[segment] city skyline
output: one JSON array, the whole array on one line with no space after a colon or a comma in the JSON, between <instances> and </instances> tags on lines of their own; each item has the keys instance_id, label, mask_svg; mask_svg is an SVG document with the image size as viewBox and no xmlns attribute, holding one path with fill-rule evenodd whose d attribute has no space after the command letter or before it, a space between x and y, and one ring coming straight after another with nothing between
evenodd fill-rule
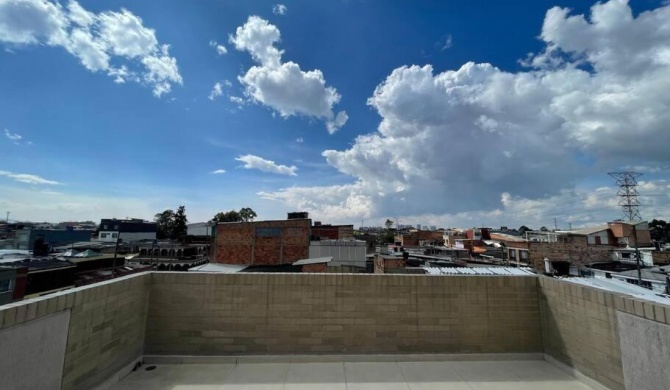
<instances>
[{"instance_id":1,"label":"city skyline","mask_svg":"<svg viewBox=\"0 0 670 390\"><path fill-rule=\"evenodd\" d=\"M670 143L667 74L670 69L670 5L660 0L647 2L615 0L596 4L567 0L491 4L485 1L390 4L379 2L203 2L188 4L174 0L157 2L101 4L89 1L0 0L0 145L0 213L11 212L10 219L56 222L132 216L152 220L156 213L185 204L190 222L208 221L217 212L251 206L261 219L283 219L288 211L308 211L313 219L328 223L397 220L402 224L435 226L555 226L589 226L621 218L617 188L606 172L631 170L643 173L639 185L642 219L667 218L670 213L670 162L665 148Z\"/></svg>"}]
</instances>

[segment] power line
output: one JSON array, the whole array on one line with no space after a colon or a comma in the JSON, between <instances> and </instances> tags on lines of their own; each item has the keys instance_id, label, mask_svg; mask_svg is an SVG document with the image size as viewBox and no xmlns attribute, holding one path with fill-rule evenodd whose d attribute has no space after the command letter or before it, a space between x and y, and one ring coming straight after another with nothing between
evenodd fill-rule
<instances>
[{"instance_id":1,"label":"power line","mask_svg":"<svg viewBox=\"0 0 670 390\"><path fill-rule=\"evenodd\" d=\"M624 219L628 221L642 221L639 211L640 204L638 198L639 194L636 189L637 183L637 178L644 174L640 173L627 171L625 172L611 172L607 174L614 178L619 188L617 194L620 198L619 204L622 208Z\"/></svg>"}]
</instances>

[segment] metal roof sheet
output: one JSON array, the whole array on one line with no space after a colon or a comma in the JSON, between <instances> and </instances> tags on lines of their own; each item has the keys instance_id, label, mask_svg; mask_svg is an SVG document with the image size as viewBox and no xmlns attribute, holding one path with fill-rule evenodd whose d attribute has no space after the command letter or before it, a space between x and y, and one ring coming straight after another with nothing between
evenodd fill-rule
<instances>
[{"instance_id":1,"label":"metal roof sheet","mask_svg":"<svg viewBox=\"0 0 670 390\"><path fill-rule=\"evenodd\" d=\"M327 263L332 261L332 257L319 257L321 258L317 258L301 259L291 264L295 266L303 265L316 264L323 263Z\"/></svg>"},{"instance_id":2,"label":"metal roof sheet","mask_svg":"<svg viewBox=\"0 0 670 390\"><path fill-rule=\"evenodd\" d=\"M531 268L523 267L521 268L511 267L438 267L422 267L429 275L474 275L505 276L536 276L536 275Z\"/></svg>"}]
</instances>

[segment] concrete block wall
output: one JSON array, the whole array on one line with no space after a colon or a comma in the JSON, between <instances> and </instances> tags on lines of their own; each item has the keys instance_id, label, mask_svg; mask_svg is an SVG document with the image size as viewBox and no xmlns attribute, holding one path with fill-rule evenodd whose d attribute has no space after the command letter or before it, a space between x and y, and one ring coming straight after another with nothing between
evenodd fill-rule
<instances>
[{"instance_id":1,"label":"concrete block wall","mask_svg":"<svg viewBox=\"0 0 670 390\"><path fill-rule=\"evenodd\" d=\"M617 313L625 313L663 324L670 324L670 306L639 299L628 296L547 277L539 277L539 287L544 352L613 390L621 390L625 388L624 373L620 346L621 338L629 336L619 333ZM646 369L653 370L652 366ZM665 362L658 365L666 365Z\"/></svg>"},{"instance_id":2,"label":"concrete block wall","mask_svg":"<svg viewBox=\"0 0 670 390\"><path fill-rule=\"evenodd\" d=\"M73 301L63 375L63 389L79 389L90 388L104 381L143 355L145 327L151 275L147 273L95 285L91 288L85 288L67 296Z\"/></svg>"},{"instance_id":3,"label":"concrete block wall","mask_svg":"<svg viewBox=\"0 0 670 390\"><path fill-rule=\"evenodd\" d=\"M92 285L64 291L47 296L19 302L10 305L0 306L0 331L11 330L21 332L24 328L27 332L32 324L51 316L63 314L69 317L69 326L66 331L67 342L63 364L58 370L61 374L62 390L90 388L103 382L142 355L144 343L144 334L150 283L150 273L133 275ZM14 358L39 361L39 357L30 355L39 352L34 349L25 349L17 352ZM20 383L3 384L2 388L22 388ZM42 343L52 343L56 340L41 340Z\"/></svg>"},{"instance_id":4,"label":"concrete block wall","mask_svg":"<svg viewBox=\"0 0 670 390\"><path fill-rule=\"evenodd\" d=\"M154 273L147 323L145 353L160 355L242 355L265 354L350 354L542 352L542 347L536 277L438 277L419 275L319 274L210 274Z\"/></svg>"}]
</instances>

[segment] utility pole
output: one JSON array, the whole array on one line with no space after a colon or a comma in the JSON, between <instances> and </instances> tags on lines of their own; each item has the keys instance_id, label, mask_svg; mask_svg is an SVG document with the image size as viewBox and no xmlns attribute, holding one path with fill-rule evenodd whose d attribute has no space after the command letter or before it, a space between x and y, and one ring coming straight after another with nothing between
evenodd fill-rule
<instances>
[{"instance_id":1,"label":"utility pole","mask_svg":"<svg viewBox=\"0 0 670 390\"><path fill-rule=\"evenodd\" d=\"M554 221L555 227L555 231L558 230L557 225L557 220L555 216Z\"/></svg>"},{"instance_id":2,"label":"utility pole","mask_svg":"<svg viewBox=\"0 0 670 390\"><path fill-rule=\"evenodd\" d=\"M9 219L10 211L7 211L6 214L6 223L9 223Z\"/></svg>"},{"instance_id":3,"label":"utility pole","mask_svg":"<svg viewBox=\"0 0 670 390\"><path fill-rule=\"evenodd\" d=\"M113 268L112 272L114 273L114 271L116 267L116 262L118 250L119 244L121 240L121 238L117 238L116 242L114 255L113 262Z\"/></svg>"},{"instance_id":4,"label":"utility pole","mask_svg":"<svg viewBox=\"0 0 670 390\"><path fill-rule=\"evenodd\" d=\"M641 269L640 263L641 261L640 256L640 252L638 246L637 234L636 229L636 224L633 224L633 230L635 242L635 253L637 270L638 278L638 284L641 288L642 286Z\"/></svg>"}]
</instances>

